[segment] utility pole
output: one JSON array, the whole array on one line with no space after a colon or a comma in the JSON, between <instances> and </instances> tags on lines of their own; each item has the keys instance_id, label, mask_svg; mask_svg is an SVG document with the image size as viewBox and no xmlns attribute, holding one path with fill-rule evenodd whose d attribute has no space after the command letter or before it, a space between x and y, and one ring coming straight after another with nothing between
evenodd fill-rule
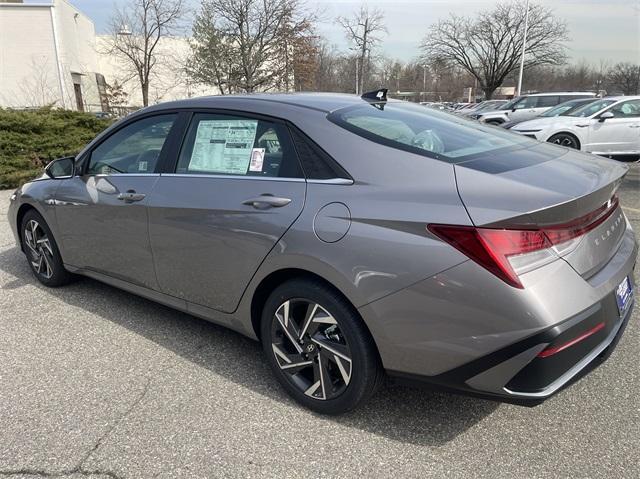
<instances>
[{"instance_id":1,"label":"utility pole","mask_svg":"<svg viewBox=\"0 0 640 479\"><path fill-rule=\"evenodd\" d=\"M529 0L527 0L526 3L525 22L523 36L522 54L521 58L519 76L517 92L517 96L521 95L523 76L524 63L526 50L526 46L528 30L529 6Z\"/></svg>"},{"instance_id":2,"label":"utility pole","mask_svg":"<svg viewBox=\"0 0 640 479\"><path fill-rule=\"evenodd\" d=\"M355 79L355 94L358 95L359 93L359 59L356 55L355 61L356 59Z\"/></svg>"},{"instance_id":3,"label":"utility pole","mask_svg":"<svg viewBox=\"0 0 640 479\"><path fill-rule=\"evenodd\" d=\"M426 95L426 80L427 66L425 65L423 65L423 85L422 100L425 101Z\"/></svg>"}]
</instances>

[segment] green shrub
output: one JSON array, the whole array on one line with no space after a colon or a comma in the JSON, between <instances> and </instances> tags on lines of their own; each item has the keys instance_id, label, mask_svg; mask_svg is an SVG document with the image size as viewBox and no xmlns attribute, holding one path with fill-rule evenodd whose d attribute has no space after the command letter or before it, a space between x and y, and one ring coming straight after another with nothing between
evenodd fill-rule
<instances>
[{"instance_id":1,"label":"green shrub","mask_svg":"<svg viewBox=\"0 0 640 479\"><path fill-rule=\"evenodd\" d=\"M14 188L36 177L41 173L44 166L54 159L77 154L85 145L110 124L111 120L98 119L90 114L70 111L47 109L20 111L0 109L0 189Z\"/></svg>"}]
</instances>

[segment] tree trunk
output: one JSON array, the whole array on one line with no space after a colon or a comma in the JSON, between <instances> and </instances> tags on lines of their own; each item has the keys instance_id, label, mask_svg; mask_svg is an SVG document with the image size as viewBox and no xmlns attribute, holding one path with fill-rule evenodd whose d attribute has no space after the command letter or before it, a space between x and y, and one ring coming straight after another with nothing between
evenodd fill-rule
<instances>
[{"instance_id":1,"label":"tree trunk","mask_svg":"<svg viewBox=\"0 0 640 479\"><path fill-rule=\"evenodd\" d=\"M149 105L149 82L147 81L143 82L141 86L142 88L143 106L146 107Z\"/></svg>"},{"instance_id":2,"label":"tree trunk","mask_svg":"<svg viewBox=\"0 0 640 479\"><path fill-rule=\"evenodd\" d=\"M483 87L482 89L485 95L485 100L491 100L495 91L498 88L495 86L486 86L488 87Z\"/></svg>"}]
</instances>

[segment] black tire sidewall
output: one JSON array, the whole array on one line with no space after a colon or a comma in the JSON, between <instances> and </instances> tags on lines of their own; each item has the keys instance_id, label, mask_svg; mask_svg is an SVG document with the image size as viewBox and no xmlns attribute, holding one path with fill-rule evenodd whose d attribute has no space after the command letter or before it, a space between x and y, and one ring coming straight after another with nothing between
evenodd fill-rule
<instances>
[{"instance_id":1,"label":"black tire sidewall","mask_svg":"<svg viewBox=\"0 0 640 479\"><path fill-rule=\"evenodd\" d=\"M30 210L23 216L20 228L20 236L22 241L24 253L27 258L29 266L35 277L43 284L49 287L56 287L64 285L71 281L71 275L64 267L58 247L52 232L44 218L35 210ZM53 273L50 278L46 278L37 273L31 262L31 260L25 240L25 227L30 220L36 220L48 237L53 253L52 263Z\"/></svg>"},{"instance_id":2,"label":"black tire sidewall","mask_svg":"<svg viewBox=\"0 0 640 479\"><path fill-rule=\"evenodd\" d=\"M566 146L560 144L556 146L561 146L567 148L576 150L580 150L580 146L578 141L573 135L565 133L558 133L560 134L555 134L550 137L547 141L553 144L554 139L557 138L570 138L571 140L574 144L573 146Z\"/></svg>"},{"instance_id":3,"label":"black tire sidewall","mask_svg":"<svg viewBox=\"0 0 640 479\"><path fill-rule=\"evenodd\" d=\"M261 335L263 348L274 374L282 386L296 401L317 412L325 414L340 414L353 409L369 398L377 388L381 372L378 355L369 333L354 308L338 293L321 282L302 280L291 280L277 287L267 300L263 309L261 321ZM336 318L341 330L346 337L352 357L352 374L349 384L343 393L334 399L322 400L311 398L292 384L278 365L271 347L271 329L276 310L281 304L290 299L305 299L318 303Z\"/></svg>"}]
</instances>

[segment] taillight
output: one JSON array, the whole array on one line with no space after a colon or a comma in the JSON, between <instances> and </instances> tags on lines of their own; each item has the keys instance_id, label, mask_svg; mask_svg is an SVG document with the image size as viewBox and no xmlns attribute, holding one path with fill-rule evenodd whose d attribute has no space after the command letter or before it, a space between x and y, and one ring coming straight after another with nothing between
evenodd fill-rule
<instances>
[{"instance_id":1,"label":"taillight","mask_svg":"<svg viewBox=\"0 0 640 479\"><path fill-rule=\"evenodd\" d=\"M523 288L519 276L549 263L572 250L579 241L580 237L604 222L618 206L618 199L614 196L611 200L594 212L567 223L548 226L538 229L498 229L436 224L428 224L428 230L509 284L517 288Z\"/></svg>"},{"instance_id":2,"label":"taillight","mask_svg":"<svg viewBox=\"0 0 640 479\"><path fill-rule=\"evenodd\" d=\"M456 248L464 254L512 286L519 288L523 287L517 275L540 266L554 260L558 257L553 251L549 242L542 231L534 230L523 230L489 229L466 226L438 225L432 224L427 227L431 232Z\"/></svg>"}]
</instances>

